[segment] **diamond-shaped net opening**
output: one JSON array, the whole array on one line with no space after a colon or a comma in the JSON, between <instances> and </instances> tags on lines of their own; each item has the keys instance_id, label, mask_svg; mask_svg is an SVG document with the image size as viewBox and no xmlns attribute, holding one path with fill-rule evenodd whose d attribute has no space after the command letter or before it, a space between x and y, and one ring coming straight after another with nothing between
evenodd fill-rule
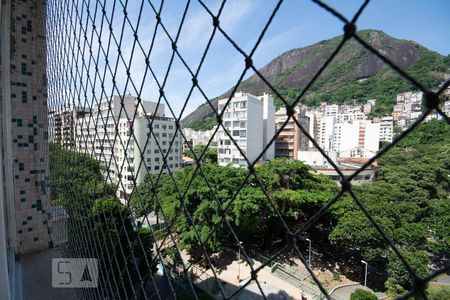
<instances>
[{"instance_id":1,"label":"diamond-shaped net opening","mask_svg":"<svg viewBox=\"0 0 450 300\"><path fill-rule=\"evenodd\" d=\"M95 289L78 289L81 298L115 299L130 298L149 299L221 297L228 298L267 297L274 294L281 298L332 299L334 290L319 269L338 263L345 274L361 282L365 266L373 277L386 278L387 272L375 264L387 265L397 278L400 297L427 297L428 283L449 270L449 264L437 257L449 257L444 242L447 226L438 219L448 213L448 206L422 203L424 196L412 191L414 179L429 178L428 192L448 202L448 159L411 153L399 163L406 165L419 160L435 169L414 169L415 177L393 179L385 169L386 187L395 198L377 205L380 186L357 185L379 161L395 161L395 153L406 150L397 147L422 127L421 123L433 117L442 118L445 132L450 120L443 110L444 94L450 84L448 80L433 90L395 63L376 45L371 45L365 33L355 29L369 1L364 1L350 19L320 0L312 0L318 10L343 26L343 35L327 45L324 58L316 61L312 75L301 78L300 88L286 91L278 78L267 76L256 64L267 46L262 43L267 33L283 14L291 13L283 1L261 4L266 12L264 21L248 29L250 38L245 43L236 41L235 31L239 26L239 12L246 4L228 1L213 4L199 0L175 3L164 1L47 1L47 27L49 108L55 116L67 115L72 129L69 142L54 141L50 148L52 206L61 205L68 214L68 240L62 247L68 257L94 257L99 259L99 287ZM358 49L358 58L370 57L410 88L423 93L423 112L389 143L357 168L345 168L326 149L327 140L316 140L309 123L318 121L305 116L305 104L311 103L311 95L347 68L340 58L347 49ZM316 151L338 185L286 153L287 160L272 160L274 148L281 151L289 146L283 136L295 131L303 145ZM268 120L275 119L275 109L265 97L273 97L277 107L277 121L273 131L264 131L266 142L253 151L252 136L237 128L250 126L251 103L267 101ZM212 113L208 120L214 125L201 146L193 145L182 121L200 101L205 103L198 110ZM252 97L245 108L237 100L241 92L255 88L247 79L253 73L253 84L273 96ZM211 93L211 87L219 84L232 86L219 102ZM415 223L421 214L427 214L429 227ZM212 149L235 156L223 162ZM221 50L234 54L230 61L222 61ZM225 78L219 83L211 73L214 68ZM434 246L435 252L423 246L428 241ZM398 218L406 213L411 219ZM343 250L344 243L354 246ZM432 255L434 261L423 264ZM339 270L332 274L338 280Z\"/></svg>"}]
</instances>

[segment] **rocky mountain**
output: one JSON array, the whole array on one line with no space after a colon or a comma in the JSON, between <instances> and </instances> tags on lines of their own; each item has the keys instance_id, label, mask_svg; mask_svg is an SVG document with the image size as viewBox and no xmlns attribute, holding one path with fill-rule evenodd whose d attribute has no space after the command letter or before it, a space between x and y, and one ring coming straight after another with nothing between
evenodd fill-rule
<instances>
[{"instance_id":1,"label":"rocky mountain","mask_svg":"<svg viewBox=\"0 0 450 300\"><path fill-rule=\"evenodd\" d=\"M414 89L411 85L392 70L382 61L363 47L356 41L352 39L346 43L339 53L310 89L302 103L309 105L316 105L324 101L331 103L364 102L375 97L378 101L375 110L375 114L391 113L396 94L402 92ZM310 81L340 42L342 35L303 48L293 49L282 54L260 69L260 73L291 102ZM429 50L415 42L396 39L380 31L372 30L365 30L357 32L361 37L400 67L424 84L433 88L439 85L450 72L450 55L444 56ZM183 120L184 126L199 129L211 128L215 123L209 105L203 104ZM238 91L248 92L257 95L267 92L273 94L269 87L255 74L240 84ZM217 106L218 99L229 97L231 90L214 99L213 103ZM280 107L281 101L276 98L276 105Z\"/></svg>"}]
</instances>

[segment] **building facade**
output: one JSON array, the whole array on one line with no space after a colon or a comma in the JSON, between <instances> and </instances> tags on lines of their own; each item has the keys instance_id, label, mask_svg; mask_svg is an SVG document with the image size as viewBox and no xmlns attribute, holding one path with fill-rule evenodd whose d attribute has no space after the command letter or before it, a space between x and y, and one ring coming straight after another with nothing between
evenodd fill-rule
<instances>
[{"instance_id":1,"label":"building facade","mask_svg":"<svg viewBox=\"0 0 450 300\"><path fill-rule=\"evenodd\" d=\"M215 132L215 126L213 129L202 131L196 130L189 128L184 128L182 129L185 140L183 144L183 151L190 151L188 144L193 148L198 145L207 145L211 139L211 142L209 148L213 149L217 148L217 135L213 135Z\"/></svg>"},{"instance_id":2,"label":"building facade","mask_svg":"<svg viewBox=\"0 0 450 300\"><path fill-rule=\"evenodd\" d=\"M218 105L219 114L223 111L223 125L235 141L251 163L256 160L268 144L275 132L275 108L273 102L273 98L267 94L257 97L247 93L236 93L226 108L225 105L228 99L219 100ZM246 160L235 145L230 137L226 133L222 127L219 127L218 133L218 164L222 166L228 165L239 166L248 166ZM259 159L260 161L269 160L274 158L274 145L272 143Z\"/></svg>"},{"instance_id":3,"label":"building facade","mask_svg":"<svg viewBox=\"0 0 450 300\"><path fill-rule=\"evenodd\" d=\"M372 157L379 150L379 140L380 124L369 121L355 121L357 122L342 123L338 123L334 125L333 147L340 157L347 153L353 154L355 155L349 157L357 157L358 153L360 153L366 157L372 153ZM358 151L354 149L361 149Z\"/></svg>"},{"instance_id":4,"label":"building facade","mask_svg":"<svg viewBox=\"0 0 450 300\"><path fill-rule=\"evenodd\" d=\"M76 121L81 118L84 118L86 114L89 114L89 110L81 107L76 107L74 108L65 108L49 112L49 142L58 144L67 149L72 149L76 146L75 139L75 135Z\"/></svg>"},{"instance_id":5,"label":"building facade","mask_svg":"<svg viewBox=\"0 0 450 300\"><path fill-rule=\"evenodd\" d=\"M285 107L281 107L275 114L275 129L277 132L282 128L280 132L275 141L275 157L278 158L298 159L298 151L306 151L308 148L309 141L305 134L300 129L296 122L291 118L288 120ZM294 117L307 132L309 132L310 124L309 117L306 116L306 110L299 106L295 107ZM282 129L283 124L287 121L287 124Z\"/></svg>"},{"instance_id":6,"label":"building facade","mask_svg":"<svg viewBox=\"0 0 450 300\"><path fill-rule=\"evenodd\" d=\"M392 142L394 134L393 129L394 128L393 124L393 117L391 116L385 116L380 118L380 119L377 123L381 124L380 125L380 129L379 140L381 141Z\"/></svg>"},{"instance_id":7,"label":"building facade","mask_svg":"<svg viewBox=\"0 0 450 300\"><path fill-rule=\"evenodd\" d=\"M141 183L146 173L157 174L161 172L168 172L168 168L172 171L181 168L182 145L180 132L176 130L175 120L164 116L165 112L164 105L148 101L142 101L138 103L137 98L129 95L123 97L115 96L100 102L98 111L78 119L76 125L77 150L91 155L105 166L108 172L104 174L106 180L117 185L117 196L123 201L128 201L136 186ZM167 164L163 163L166 157Z\"/></svg>"}]
</instances>

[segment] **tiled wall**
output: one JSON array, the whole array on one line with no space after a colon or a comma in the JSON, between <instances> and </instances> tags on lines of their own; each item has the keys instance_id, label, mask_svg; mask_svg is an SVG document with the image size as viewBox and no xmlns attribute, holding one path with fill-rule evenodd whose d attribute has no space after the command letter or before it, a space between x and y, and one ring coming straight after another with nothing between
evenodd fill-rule
<instances>
[{"instance_id":1,"label":"tiled wall","mask_svg":"<svg viewBox=\"0 0 450 300\"><path fill-rule=\"evenodd\" d=\"M12 128L12 141L14 188L14 198L16 214L17 234L17 248L20 253L29 253L49 248L51 242L48 231L47 211L49 207L48 172L48 121L46 76L45 11L45 1L41 0L35 1L18 0L11 2L11 34L10 38L11 46L10 56L11 62L11 96Z\"/></svg>"}]
</instances>

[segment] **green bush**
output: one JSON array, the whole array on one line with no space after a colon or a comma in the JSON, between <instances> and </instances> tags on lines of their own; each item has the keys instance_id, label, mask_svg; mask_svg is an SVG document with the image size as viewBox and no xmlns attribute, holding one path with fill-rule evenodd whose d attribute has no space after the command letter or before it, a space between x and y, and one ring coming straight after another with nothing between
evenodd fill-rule
<instances>
[{"instance_id":1,"label":"green bush","mask_svg":"<svg viewBox=\"0 0 450 300\"><path fill-rule=\"evenodd\" d=\"M432 286L427 289L426 293L429 300L450 300L450 287L446 286Z\"/></svg>"},{"instance_id":2,"label":"green bush","mask_svg":"<svg viewBox=\"0 0 450 300\"><path fill-rule=\"evenodd\" d=\"M351 300L378 300L377 296L371 292L368 291L363 289L357 289L351 294L350 299Z\"/></svg>"}]
</instances>

